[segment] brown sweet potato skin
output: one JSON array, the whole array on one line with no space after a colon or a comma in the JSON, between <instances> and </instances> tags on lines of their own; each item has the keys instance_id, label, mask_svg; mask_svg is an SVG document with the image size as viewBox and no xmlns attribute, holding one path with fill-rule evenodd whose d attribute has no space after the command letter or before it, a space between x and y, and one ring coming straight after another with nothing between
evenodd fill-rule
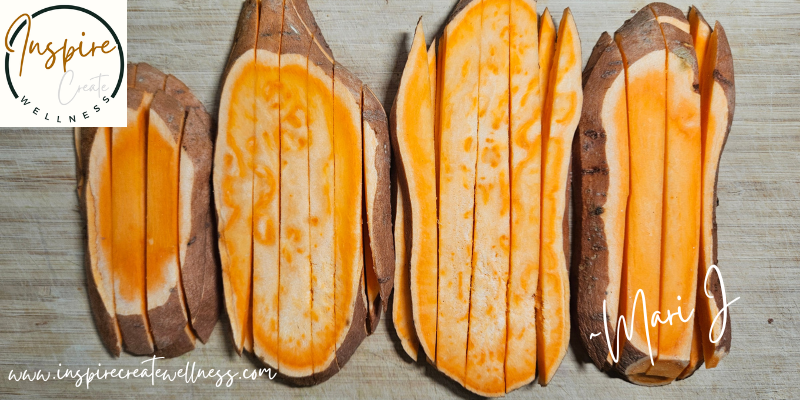
<instances>
[{"instance_id":1,"label":"brown sweet potato skin","mask_svg":"<svg viewBox=\"0 0 800 400\"><path fill-rule=\"evenodd\" d=\"M181 140L182 158L189 156L194 170L194 180L192 184L191 207L191 232L184 257L181 261L181 278L192 328L202 342L206 343L219 318L221 294L220 266L216 248L215 222L212 210L211 176L213 156L213 121L201 103L181 81L170 75L166 81L166 93L179 101L186 109L186 116L183 133Z\"/></svg>"},{"instance_id":2,"label":"brown sweet potato skin","mask_svg":"<svg viewBox=\"0 0 800 400\"><path fill-rule=\"evenodd\" d=\"M367 223L371 239L370 246L374 270L380 284L380 293L381 303L374 316L370 315L370 332L374 332L381 310L385 311L393 287L394 271L394 248L391 215L391 184L390 179L391 153L389 137L388 119L382 105L374 94L368 87L364 85L363 90L362 118L364 126L368 124L374 131L377 139L376 148L364 150L373 151L375 155L375 163L374 167L377 172L377 186L372 210L363 217L371 215L372 219ZM365 190L365 196L369 194Z\"/></svg>"},{"instance_id":3,"label":"brown sweet potato skin","mask_svg":"<svg viewBox=\"0 0 800 400\"><path fill-rule=\"evenodd\" d=\"M619 75L624 73L621 56L614 39L605 31L595 46L584 73L584 105L576 143L576 154L574 154L575 204L576 230L574 251L578 267L577 320L581 338L594 364L604 372L613 366L607 360L608 348L603 336L590 340L590 334L607 332L614 344L616 321L603 320L602 307L606 289L609 284L607 235L602 217L609 187L609 172L605 149L606 137L601 112L606 91Z\"/></svg>"},{"instance_id":4,"label":"brown sweet potato skin","mask_svg":"<svg viewBox=\"0 0 800 400\"><path fill-rule=\"evenodd\" d=\"M103 301L97 288L98 283L93 278L88 235L88 231L84 248L85 267L87 282L87 292L94 318L95 326L105 347L113 356L118 357L121 351L122 340L117 321L115 310L110 308ZM79 169L78 174L78 193L79 207L83 225L87 225L87 200L86 191L89 190L88 180L91 150L98 132L99 128L76 128L75 132L76 138L76 150Z\"/></svg>"},{"instance_id":5,"label":"brown sweet potato skin","mask_svg":"<svg viewBox=\"0 0 800 400\"><path fill-rule=\"evenodd\" d=\"M718 49L716 67L713 73L714 80L722 86L728 103L728 124L720 158L726 145L732 125L735 111L735 83L733 58L727 36L722 25L718 21L713 30L718 34ZM730 310L728 310L726 320L726 329L721 339L716 345L716 351L721 354L720 359L729 353L732 339L731 330ZM722 298L722 290L718 274L711 274L708 281L709 290L714 296L717 307L721 310L724 305ZM716 217L716 205L713 214L713 242L712 254L714 265L718 265L718 241ZM706 298L702 288L705 276L698 276L698 299ZM714 187L715 205L718 201L718 182L719 170L717 170ZM706 335L707 331L702 333Z\"/></svg>"}]
</instances>

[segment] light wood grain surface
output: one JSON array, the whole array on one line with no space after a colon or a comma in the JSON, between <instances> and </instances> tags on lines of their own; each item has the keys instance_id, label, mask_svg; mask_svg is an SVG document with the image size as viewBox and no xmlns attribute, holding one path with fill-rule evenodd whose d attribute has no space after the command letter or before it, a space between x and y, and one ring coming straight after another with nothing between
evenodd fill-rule
<instances>
[{"instance_id":1,"label":"light wood grain surface","mask_svg":"<svg viewBox=\"0 0 800 400\"><path fill-rule=\"evenodd\" d=\"M708 21L720 20L726 28L736 62L737 112L720 170L719 258L729 298L742 297L732 308L733 347L730 354L716 370L701 369L691 379L660 388L641 388L599 372L584 356L582 346L576 341L549 387L530 386L514 392L508 398L800 398L800 316L800 73L800 2L796 0L746 1L698 1ZM19 394L34 398L187 398L235 397L254 398L455 398L472 396L424 364L409 363L401 354L389 320L383 321L378 331L364 342L343 371L324 384L310 388L294 388L262 378L256 381L236 380L230 388L216 388L213 379L194 384L155 382L144 379L96 381L75 389L74 381L8 382L10 370L55 371L59 368L137 368L143 359L127 355L114 359L105 351L94 328L85 288L82 247L83 234L75 192L75 159L71 130L18 129L0 131L0 399ZM241 0L128 0L128 56L132 62L147 62L182 79L215 114L219 80L229 51ZM415 23L422 14L428 39L439 32L456 0L308 0L337 59L373 88L387 107L393 100ZM602 30L614 31L646 1L542 0L538 9L550 8L558 20L565 6L571 7L583 41L584 62ZM251 359L238 357L230 346L226 320L219 323L209 343L181 358L159 362L157 366L174 371L188 363L237 372L256 366ZM686 10L692 3L682 0L672 4Z\"/></svg>"}]
</instances>

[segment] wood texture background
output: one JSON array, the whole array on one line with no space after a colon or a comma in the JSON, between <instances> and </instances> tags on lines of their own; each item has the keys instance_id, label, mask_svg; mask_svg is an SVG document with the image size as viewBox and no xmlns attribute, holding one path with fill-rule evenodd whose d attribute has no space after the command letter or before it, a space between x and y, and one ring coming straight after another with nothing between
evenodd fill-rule
<instances>
[{"instance_id":1,"label":"wood texture background","mask_svg":"<svg viewBox=\"0 0 800 400\"><path fill-rule=\"evenodd\" d=\"M719 258L729 298L742 297L732 308L733 347L730 354L715 371L702 369L688 380L660 388L641 388L604 374L588 363L579 342L575 342L550 387L533 385L514 392L509 398L800 398L800 316L800 105L800 2L796 0L746 1L701 1L697 3L710 23L720 20L726 28L736 62L737 112L720 170ZM55 372L60 362L65 367L137 368L142 359L126 355L114 360L103 348L93 324L85 288L82 247L83 231L79 218L75 189L75 157L71 130L0 130L0 399L13 394L32 397L169 398L233 396L259 398L317 397L340 398L458 398L472 395L422 363L414 364L402 356L389 319L381 323L378 331L364 342L344 370L325 384L310 388L292 388L278 382L237 380L231 388L216 388L210 380L191 385L181 382L150 384L150 380L94 381L88 390L68 381L9 383L8 372L23 369ZM215 115L219 83L242 0L129 0L128 5L128 56L132 62L147 62L184 80ZM308 0L337 59L376 91L386 107L392 104L416 20L423 15L429 42L440 30L456 0ZM614 31L646 1L542 0L538 10L549 7L558 21L564 7L571 6L583 41L584 63L602 30ZM230 344L226 320L218 324L210 343L179 359L160 362L159 367L175 370L192 361L199 367L239 370L256 366L250 358L238 358ZM686 10L690 2L681 0L672 4Z\"/></svg>"}]
</instances>

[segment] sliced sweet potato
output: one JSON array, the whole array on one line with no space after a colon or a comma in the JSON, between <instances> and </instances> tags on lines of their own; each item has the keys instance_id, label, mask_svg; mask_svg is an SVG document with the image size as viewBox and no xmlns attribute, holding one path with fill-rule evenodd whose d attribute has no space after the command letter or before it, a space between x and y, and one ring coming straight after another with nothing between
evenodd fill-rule
<instances>
[{"instance_id":1,"label":"sliced sweet potato","mask_svg":"<svg viewBox=\"0 0 800 400\"><path fill-rule=\"evenodd\" d=\"M414 38L391 114L394 138L408 190L408 202L404 211L411 214L410 279L412 313L417 336L429 359L436 360L437 261L436 194L433 106L430 96L430 76L424 35L421 18L417 25Z\"/></svg>"},{"instance_id":2,"label":"sliced sweet potato","mask_svg":"<svg viewBox=\"0 0 800 400\"><path fill-rule=\"evenodd\" d=\"M699 318L695 317L692 335L692 344L689 362L687 366L676 379L681 380L686 379L693 375L696 370L700 368L704 361L703 348L703 335L699 324L700 324Z\"/></svg>"},{"instance_id":3,"label":"sliced sweet potato","mask_svg":"<svg viewBox=\"0 0 800 400\"><path fill-rule=\"evenodd\" d=\"M630 165L630 195L628 205L626 228L626 243L621 284L619 314L625 317L628 331L633 333L629 340L621 334L617 369L632 382L648 383L643 374L650 368L650 349L653 357L657 357L658 343L658 329L648 329L650 314L659 309L661 265L661 239L664 174L664 156L666 121L666 49L661 29L655 15L650 7L645 7L616 32L615 39L621 51L625 67L628 109ZM645 313L642 297L636 294L640 289L644 295L647 305Z\"/></svg>"},{"instance_id":4,"label":"sliced sweet potato","mask_svg":"<svg viewBox=\"0 0 800 400\"><path fill-rule=\"evenodd\" d=\"M334 281L336 354L337 368L343 367L363 339L367 336L366 321L366 299L364 295L363 270L362 203L363 199L362 174L362 114L361 107L362 83L346 69L338 64L334 64L334 153L335 167L334 190L335 258L335 277Z\"/></svg>"},{"instance_id":5,"label":"sliced sweet potato","mask_svg":"<svg viewBox=\"0 0 800 400\"><path fill-rule=\"evenodd\" d=\"M279 350L280 373L290 377L304 377L313 375L311 324L311 271L309 227L309 150L307 78L308 54L312 41L311 34L305 30L291 0L286 0L284 7L283 29L280 51L280 246Z\"/></svg>"},{"instance_id":6,"label":"sliced sweet potato","mask_svg":"<svg viewBox=\"0 0 800 400\"><path fill-rule=\"evenodd\" d=\"M251 311L253 207L253 154L255 138L255 89L256 84L255 51L259 15L258 2L254 0L246 0L241 12L234 42L223 77L223 87L220 101L217 137L214 164L213 179L224 293L235 349L241 354L246 341L252 344Z\"/></svg>"},{"instance_id":7,"label":"sliced sweet potato","mask_svg":"<svg viewBox=\"0 0 800 400\"><path fill-rule=\"evenodd\" d=\"M314 373L318 374L335 365L335 318L334 291L335 263L334 186L335 182L333 84L334 65L320 46L312 44L309 56L308 77L308 103L310 195L310 227L312 278L312 337L314 368Z\"/></svg>"},{"instance_id":8,"label":"sliced sweet potato","mask_svg":"<svg viewBox=\"0 0 800 400\"><path fill-rule=\"evenodd\" d=\"M280 368L278 355L279 343L279 326L280 250L279 241L281 172L280 167L280 131L279 60L282 36L284 5L282 0L265 0L260 3L259 32L256 43L255 122L255 132L253 190L253 331L253 351L262 362L276 369Z\"/></svg>"},{"instance_id":9,"label":"sliced sweet potato","mask_svg":"<svg viewBox=\"0 0 800 400\"><path fill-rule=\"evenodd\" d=\"M538 29L539 49L540 93L542 104L544 104L551 73L554 54L556 47L556 31L554 22L548 8L545 8L541 16Z\"/></svg>"},{"instance_id":10,"label":"sliced sweet potato","mask_svg":"<svg viewBox=\"0 0 800 400\"><path fill-rule=\"evenodd\" d=\"M428 49L428 62L431 90L431 101L434 106L435 121L436 119L436 106L437 72L437 49L436 45L437 41L434 39ZM436 120L435 122L434 122L436 127Z\"/></svg>"},{"instance_id":11,"label":"sliced sweet potato","mask_svg":"<svg viewBox=\"0 0 800 400\"><path fill-rule=\"evenodd\" d=\"M579 153L576 158L576 217L575 249L579 261L577 302L577 320L579 332L590 357L597 367L605 371L615 364L608 345L615 346L624 248L626 212L629 188L628 122L624 67L620 51L612 37L606 32L600 38L593 51L584 73L584 103L577 137ZM604 320L603 308L604 300L606 315Z\"/></svg>"},{"instance_id":12,"label":"sliced sweet potato","mask_svg":"<svg viewBox=\"0 0 800 400\"><path fill-rule=\"evenodd\" d=\"M419 311L430 312L438 308L415 304L415 319L422 346L429 358L434 359L438 369L459 383L464 384L467 352L470 298L470 286L472 278L473 234L476 168L478 145L478 105L480 45L482 2L478 0L462 0L458 4L445 29L440 44L443 52L441 69L438 134L440 138L439 163L439 195L438 199L439 219L438 317L435 323L424 321L422 328L416 318ZM408 102L420 104L421 92ZM417 248L416 243L423 243L415 232L413 250ZM418 283L414 276L412 263L412 292ZM407 178L411 189L411 178L407 169ZM418 105L408 109L419 109Z\"/></svg>"},{"instance_id":13,"label":"sliced sweet potato","mask_svg":"<svg viewBox=\"0 0 800 400\"><path fill-rule=\"evenodd\" d=\"M540 384L547 385L559 367L568 347L570 331L570 312L567 251L569 238L566 220L568 216L570 155L574 133L579 123L583 101L581 78L582 59L579 35L570 10L566 8L559 25L558 38L548 85L548 93L544 105L542 128L543 161L540 264L539 286L540 306L537 316L537 355Z\"/></svg>"},{"instance_id":14,"label":"sliced sweet potato","mask_svg":"<svg viewBox=\"0 0 800 400\"><path fill-rule=\"evenodd\" d=\"M511 223L510 258L508 292L508 332L505 365L505 379L506 393L533 382L536 372L536 350L535 297L538 285L540 222L541 158L541 126L542 108L539 77L538 29L535 0L512 0L510 15L510 66L510 97Z\"/></svg>"},{"instance_id":15,"label":"sliced sweet potato","mask_svg":"<svg viewBox=\"0 0 800 400\"><path fill-rule=\"evenodd\" d=\"M396 200L394 226L395 271L392 314L394 327L403 348L412 360L416 361L418 356L419 340L414 325L411 293L410 270L410 264L412 237L412 225L409 193L403 170L403 164L398 162L395 166L394 178L396 191ZM392 142L395 154L399 154L399 150L396 135L392 134Z\"/></svg>"},{"instance_id":16,"label":"sliced sweet potato","mask_svg":"<svg viewBox=\"0 0 800 400\"><path fill-rule=\"evenodd\" d=\"M711 28L698 9L694 6L692 6L688 14L688 19L690 26L690 32L693 42L693 46L695 49L699 71L699 76L702 81L705 56L708 46L708 41L712 32Z\"/></svg>"},{"instance_id":17,"label":"sliced sweet potato","mask_svg":"<svg viewBox=\"0 0 800 400\"><path fill-rule=\"evenodd\" d=\"M169 349L169 356L175 356L193 350L195 338L190 326L185 304L180 272L179 235L179 198L180 148L185 116L185 110L180 102L162 91L158 91L154 95L150 110L147 138L147 151L146 230L147 234L146 271L148 316L155 345L158 351Z\"/></svg>"},{"instance_id":18,"label":"sliced sweet potato","mask_svg":"<svg viewBox=\"0 0 800 400\"><path fill-rule=\"evenodd\" d=\"M145 272L146 254L145 244L146 230L145 212L146 196L146 141L147 123L152 95L136 87L128 89L128 122L126 128L112 128L111 155L112 162L111 181L126 182L126 185L112 185L112 219L111 246L116 314L125 347L128 352L138 355L152 354L155 350L147 316ZM145 69L140 65L137 70Z\"/></svg>"},{"instance_id":19,"label":"sliced sweet potato","mask_svg":"<svg viewBox=\"0 0 800 400\"><path fill-rule=\"evenodd\" d=\"M86 233L85 264L89 298L94 317L95 324L102 342L112 355L119 356L122 346L122 338L115 309L115 297L112 261L112 239L113 235L112 218L111 149L111 128L75 128L75 135L78 164L78 194L81 213L86 222ZM129 83L135 72L135 66L128 65Z\"/></svg>"},{"instance_id":20,"label":"sliced sweet potato","mask_svg":"<svg viewBox=\"0 0 800 400\"><path fill-rule=\"evenodd\" d=\"M709 39L701 81L702 87L702 141L703 145L702 188L702 211L700 245L700 260L698 276L697 312L703 337L703 346L706 368L713 368L730 352L731 340L731 329L730 312L720 313L726 306L719 275L715 273L709 273L710 266L718 264L717 253L716 211L719 162L732 125L735 108L735 85L733 59L726 34L722 26L717 22Z\"/></svg>"},{"instance_id":21,"label":"sliced sweet potato","mask_svg":"<svg viewBox=\"0 0 800 400\"><path fill-rule=\"evenodd\" d=\"M666 320L671 313L682 311L671 323L659 324L658 356L646 374L663 378L665 383L672 381L688 366L692 344L693 316L689 316L695 305L700 213L701 139L700 120L700 97L697 61L692 42L689 22L680 10L663 3L653 3L651 7L659 22L667 48L666 125L665 165L661 259L660 320ZM689 322L682 322L685 314Z\"/></svg>"},{"instance_id":22,"label":"sliced sweet potato","mask_svg":"<svg viewBox=\"0 0 800 400\"><path fill-rule=\"evenodd\" d=\"M502 396L505 392L504 366L506 357L507 301L507 291L510 256L510 217L509 116L510 109L509 86L509 44L510 0L483 0L479 68L478 155L476 167L473 251L472 260L473 269L472 274L465 387L473 392L487 396Z\"/></svg>"},{"instance_id":23,"label":"sliced sweet potato","mask_svg":"<svg viewBox=\"0 0 800 400\"><path fill-rule=\"evenodd\" d=\"M374 332L380 318L381 311L386 309L389 296L392 292L394 269L394 255L391 214L390 168L391 160L391 152L389 138L388 118L380 102L375 95L368 87L364 85L362 96L363 100L362 109L364 152L363 162L364 166L364 188L366 212L364 216L367 222L369 245L365 244L365 255L369 256L365 265L368 300L370 309L369 332Z\"/></svg>"}]
</instances>

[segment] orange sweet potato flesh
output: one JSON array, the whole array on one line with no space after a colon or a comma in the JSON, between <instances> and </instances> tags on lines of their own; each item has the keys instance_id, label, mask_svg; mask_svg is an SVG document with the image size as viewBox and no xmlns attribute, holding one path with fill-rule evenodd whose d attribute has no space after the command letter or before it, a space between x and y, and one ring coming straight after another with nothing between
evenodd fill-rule
<instances>
[{"instance_id":1,"label":"orange sweet potato flesh","mask_svg":"<svg viewBox=\"0 0 800 400\"><path fill-rule=\"evenodd\" d=\"M472 276L465 387L473 392L487 396L502 396L505 392L504 369L506 350L508 272L510 259L510 188L509 153L509 44L510 0L483 0L479 68L478 155L476 169L473 252L472 259Z\"/></svg>"},{"instance_id":2,"label":"orange sweet potato flesh","mask_svg":"<svg viewBox=\"0 0 800 400\"><path fill-rule=\"evenodd\" d=\"M542 107L539 76L538 27L535 0L511 0L509 29L510 83L511 230L508 293L508 332L505 365L505 391L510 392L535 380L536 361L535 296L538 284L540 221L541 159L541 125Z\"/></svg>"},{"instance_id":3,"label":"orange sweet potato flesh","mask_svg":"<svg viewBox=\"0 0 800 400\"><path fill-rule=\"evenodd\" d=\"M279 358L281 373L291 377L308 376L313 374L313 368L310 308L311 304L311 271L309 227L309 140L308 131L307 56L313 38L301 25L300 18L289 0L284 7L283 34L281 40L280 63L280 240Z\"/></svg>"},{"instance_id":4,"label":"orange sweet potato flesh","mask_svg":"<svg viewBox=\"0 0 800 400\"><path fill-rule=\"evenodd\" d=\"M334 183L335 176L334 155L334 135L333 60L329 59L320 47L313 44L309 55L308 78L308 101L309 151L310 229L312 278L312 351L315 375L321 373L335 363L335 349L334 285L335 268Z\"/></svg>"},{"instance_id":5,"label":"orange sweet potato flesh","mask_svg":"<svg viewBox=\"0 0 800 400\"><path fill-rule=\"evenodd\" d=\"M158 353L168 351L171 356L182 354L193 349L195 338L190 328L180 276L179 233L179 186L181 137L183 130L185 110L179 101L159 90L154 96L150 111L147 135L147 179L146 204L147 208L146 227L147 236L146 271L148 316L154 340Z\"/></svg>"},{"instance_id":6,"label":"orange sweet potato flesh","mask_svg":"<svg viewBox=\"0 0 800 400\"><path fill-rule=\"evenodd\" d=\"M111 243L116 313L125 347L128 352L139 355L151 354L155 351L146 312L145 253L146 222L145 218L146 164L146 136L150 102L153 96L140 89L132 88L128 90L128 123L126 128L116 128L112 129L111 148L111 158L113 162L111 173L111 181L126 182L126 185L112 185L112 222Z\"/></svg>"},{"instance_id":7,"label":"orange sweet potato flesh","mask_svg":"<svg viewBox=\"0 0 800 400\"><path fill-rule=\"evenodd\" d=\"M688 19L690 26L690 32L696 53L700 79L704 76L703 69L705 64L704 61L708 46L708 41L712 32L711 28L704 18L700 11L694 6L692 6L688 14Z\"/></svg>"},{"instance_id":8,"label":"orange sweet potato flesh","mask_svg":"<svg viewBox=\"0 0 800 400\"><path fill-rule=\"evenodd\" d=\"M651 8L645 7L623 25L615 34L615 39L622 53L625 67L628 109L630 165L630 192L626 228L626 243L621 284L619 314L624 317L632 336L629 341L621 333L620 340L618 370L633 382L650 367L650 357L648 353L651 346L653 358L657 357L658 343L658 329L647 329L649 317L658 308L660 296L662 210L664 179L664 156L666 121L666 50L661 29ZM642 297L636 299L638 290L643 291L647 304L647 312L645 317Z\"/></svg>"},{"instance_id":9,"label":"orange sweet potato flesh","mask_svg":"<svg viewBox=\"0 0 800 400\"><path fill-rule=\"evenodd\" d=\"M437 263L436 191L435 178L434 129L434 113L431 99L430 76L423 28L421 19L417 26L409 57L405 67L391 115L394 139L402 165L409 196L404 211L411 214L410 271L409 275L412 312L416 332L423 349L430 359L436 358Z\"/></svg>"},{"instance_id":10,"label":"orange sweet potato flesh","mask_svg":"<svg viewBox=\"0 0 800 400\"><path fill-rule=\"evenodd\" d=\"M279 61L283 19L283 0L262 0L259 12L258 38L256 42L255 113L255 124L252 216L253 254L252 284L253 352L262 362L276 369L280 368L278 355L280 266L279 240L281 175L280 170L280 130Z\"/></svg>"},{"instance_id":11,"label":"orange sweet potato flesh","mask_svg":"<svg viewBox=\"0 0 800 400\"><path fill-rule=\"evenodd\" d=\"M363 194L362 175L361 82L346 69L337 64L334 67L334 145L335 177L334 183L335 259L334 297L335 301L335 329L337 360L339 369L344 365L360 342L366 335L365 320L366 316L363 280L362 198Z\"/></svg>"},{"instance_id":12,"label":"orange sweet potato flesh","mask_svg":"<svg viewBox=\"0 0 800 400\"><path fill-rule=\"evenodd\" d=\"M545 8L541 16L538 29L539 47L540 94L543 105L547 94L547 89L550 79L551 68L556 47L556 31L554 22L548 8Z\"/></svg>"},{"instance_id":13,"label":"orange sweet potato flesh","mask_svg":"<svg viewBox=\"0 0 800 400\"><path fill-rule=\"evenodd\" d=\"M578 133L575 172L575 230L574 242L578 266L577 317L578 331L590 357L596 366L602 370L609 370L614 364L613 353L609 353L609 342L615 348L625 234L626 211L628 199L629 176L628 123L624 68L621 54L616 43L608 33L604 33L595 47L584 72L584 104ZM605 300L607 319L603 319L603 306ZM608 331L608 341L604 330Z\"/></svg>"},{"instance_id":14,"label":"orange sweet potato flesh","mask_svg":"<svg viewBox=\"0 0 800 400\"><path fill-rule=\"evenodd\" d=\"M462 0L458 4L445 30L440 44L443 54L440 67L439 116L438 136L440 137L438 198L439 224L438 315L435 322L422 328L417 324L422 346L429 358L434 359L438 369L461 384L465 383L465 375L472 266L475 185L478 139L479 53L475 51L480 45L482 6L481 0ZM420 92L412 102L419 102L422 97ZM412 291L417 283L413 276L412 268ZM429 336L435 332L435 338Z\"/></svg>"},{"instance_id":15,"label":"orange sweet potato flesh","mask_svg":"<svg viewBox=\"0 0 800 400\"><path fill-rule=\"evenodd\" d=\"M699 318L695 317L692 335L692 343L689 362L687 366L676 379L681 380L686 379L693 375L696 370L700 368L704 361L703 346L703 336L700 326Z\"/></svg>"},{"instance_id":16,"label":"orange sweet potato flesh","mask_svg":"<svg viewBox=\"0 0 800 400\"><path fill-rule=\"evenodd\" d=\"M398 162L394 171L395 205L394 231L395 245L395 270L393 306L393 323L404 350L412 360L417 361L420 342L414 326L410 283L410 264L412 233L411 229L412 225L409 193L402 162ZM434 106L434 131L438 128L438 120L436 91L438 78L436 65L437 59L436 38L428 49L428 59L429 79L431 87L431 102ZM396 152L399 152L396 135L392 134L392 144ZM438 139L435 131L434 138L435 153L438 154Z\"/></svg>"},{"instance_id":17,"label":"orange sweet potato flesh","mask_svg":"<svg viewBox=\"0 0 800 400\"><path fill-rule=\"evenodd\" d=\"M570 310L567 254L566 249L569 238L565 223L568 213L569 173L573 135L579 123L583 101L581 74L582 61L579 35L570 10L566 8L559 26L558 38L548 85L548 92L544 106L542 124L543 160L542 177L541 247L539 284L540 304L537 320L537 355L540 384L547 385L553 377L566 353L570 332Z\"/></svg>"},{"instance_id":18,"label":"orange sweet potato flesh","mask_svg":"<svg viewBox=\"0 0 800 400\"><path fill-rule=\"evenodd\" d=\"M404 350L412 360L416 361L418 356L419 341L414 324L411 293L410 270L410 261L412 237L411 229L412 225L409 193L402 164L396 164L395 177L396 199L394 224L395 252L395 271L392 314L394 327ZM393 147L398 150L398 145L393 134Z\"/></svg>"},{"instance_id":19,"label":"orange sweet potato flesh","mask_svg":"<svg viewBox=\"0 0 800 400\"><path fill-rule=\"evenodd\" d=\"M253 152L255 137L255 98L256 74L254 49L258 23L258 1L248 0L244 5L241 13L234 43L223 78L223 87L221 95L213 177L218 226L219 243L226 308L229 316L235 349L241 354L246 341L252 344L251 309L252 246Z\"/></svg>"},{"instance_id":20,"label":"orange sweet potato flesh","mask_svg":"<svg viewBox=\"0 0 800 400\"><path fill-rule=\"evenodd\" d=\"M730 352L731 340L731 324L729 312L721 314L725 301L718 274L708 272L712 265L717 265L717 234L716 229L717 179L720 159L732 125L735 108L735 85L733 59L725 31L721 25L717 22L709 39L701 81L703 162L702 173L702 207L700 249L700 261L698 275L697 316L700 322L706 368L713 368ZM707 285L703 285L708 274Z\"/></svg>"},{"instance_id":21,"label":"orange sweet potato flesh","mask_svg":"<svg viewBox=\"0 0 800 400\"><path fill-rule=\"evenodd\" d=\"M660 320L666 320L671 313L681 311L681 315L674 317L672 322L658 325L658 355L653 366L647 371L647 376L662 377L666 384L677 378L688 365L691 351L694 318L689 316L695 305L700 213L701 140L700 119L700 98L697 61L693 48L689 22L680 10L663 3L653 3L651 7L659 22L667 48L666 131L661 269ZM684 315L689 317L687 322L683 322Z\"/></svg>"},{"instance_id":22,"label":"orange sweet potato flesh","mask_svg":"<svg viewBox=\"0 0 800 400\"><path fill-rule=\"evenodd\" d=\"M111 239L113 234L112 219L111 152L111 128L76 128L75 134L78 163L78 194L82 216L85 220L87 233L85 255L88 292L96 326L102 342L112 355L119 356L122 346L122 339L115 311L115 305ZM135 65L128 64L129 77L135 75Z\"/></svg>"}]
</instances>

